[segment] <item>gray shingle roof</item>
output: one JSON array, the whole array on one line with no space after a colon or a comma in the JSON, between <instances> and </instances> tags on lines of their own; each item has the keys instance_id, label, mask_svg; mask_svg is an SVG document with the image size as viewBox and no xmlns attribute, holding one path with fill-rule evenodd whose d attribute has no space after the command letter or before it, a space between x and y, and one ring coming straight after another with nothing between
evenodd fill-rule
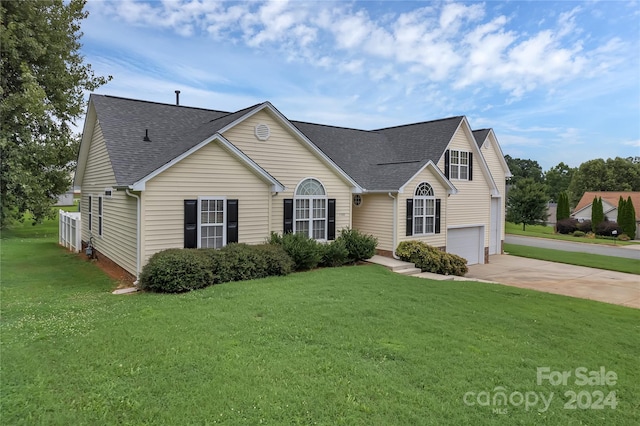
<instances>
[{"instance_id":1,"label":"gray shingle roof","mask_svg":"<svg viewBox=\"0 0 640 426\"><path fill-rule=\"evenodd\" d=\"M478 130L474 130L473 133L475 139L478 146L478 147L482 147L482 146L486 139L491 129L480 129Z\"/></svg>"},{"instance_id":2,"label":"gray shingle roof","mask_svg":"<svg viewBox=\"0 0 640 426\"><path fill-rule=\"evenodd\" d=\"M96 109L98 120L102 129L107 149L118 185L129 185L139 180L186 151L204 139L196 142L197 137L185 137L205 124L230 115L226 112L148 102L95 94L90 99ZM146 129L148 129L150 142L143 141Z\"/></svg>"},{"instance_id":3,"label":"gray shingle roof","mask_svg":"<svg viewBox=\"0 0 640 426\"><path fill-rule=\"evenodd\" d=\"M182 154L262 104L255 105L233 113L135 100L102 95L91 95L91 100L96 110L118 185L131 185ZM295 121L290 122L360 185L370 191L396 191L430 160L437 163L464 117L458 116L444 119L368 131ZM142 140L148 128L150 141Z\"/></svg>"},{"instance_id":4,"label":"gray shingle roof","mask_svg":"<svg viewBox=\"0 0 640 426\"><path fill-rule=\"evenodd\" d=\"M367 131L292 121L293 124L365 189L379 191L393 191L398 189L404 184L430 160L436 165L464 117L458 116L445 119Z\"/></svg>"}]
</instances>

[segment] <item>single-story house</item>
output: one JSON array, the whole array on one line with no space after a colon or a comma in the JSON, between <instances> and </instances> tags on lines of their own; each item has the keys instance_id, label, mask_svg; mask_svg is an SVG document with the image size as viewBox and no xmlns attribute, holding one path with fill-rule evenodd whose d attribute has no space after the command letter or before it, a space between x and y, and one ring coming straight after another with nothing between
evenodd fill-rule
<instances>
[{"instance_id":1,"label":"single-story house","mask_svg":"<svg viewBox=\"0 0 640 426\"><path fill-rule=\"evenodd\" d=\"M592 191L585 192L574 210L573 217L579 220L591 220L592 210L592 203L595 197L602 198L604 216L607 220L617 222L618 210L618 203L621 196L626 200L630 197L636 213L636 239L640 239L640 192L622 191Z\"/></svg>"},{"instance_id":2,"label":"single-story house","mask_svg":"<svg viewBox=\"0 0 640 426\"><path fill-rule=\"evenodd\" d=\"M510 174L494 132L490 129L473 131L464 116L373 130L345 128L289 120L268 101L234 112L227 112L92 94L89 100L74 185L81 188L82 240L136 278L152 254L167 248L221 247L231 242L262 243L272 233L297 232L321 241L333 240L342 228L351 227L378 237L378 252L391 256L400 241L419 240L466 258L470 264L487 262L490 254L501 253L504 237L505 180Z\"/></svg>"}]
</instances>

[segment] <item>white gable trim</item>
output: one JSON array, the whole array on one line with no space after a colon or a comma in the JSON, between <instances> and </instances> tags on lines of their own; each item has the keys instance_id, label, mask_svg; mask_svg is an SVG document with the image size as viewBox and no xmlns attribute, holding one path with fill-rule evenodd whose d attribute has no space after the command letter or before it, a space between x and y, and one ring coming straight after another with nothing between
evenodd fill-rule
<instances>
[{"instance_id":1,"label":"white gable trim","mask_svg":"<svg viewBox=\"0 0 640 426\"><path fill-rule=\"evenodd\" d=\"M271 184L271 192L282 192L286 189L281 183L267 172L240 150L232 144L220 134L216 133L190 149L136 182L128 188L135 191L144 191L146 187L146 182L173 166L180 161L201 149L214 141L218 143L228 152L265 181Z\"/></svg>"},{"instance_id":2,"label":"white gable trim","mask_svg":"<svg viewBox=\"0 0 640 426\"><path fill-rule=\"evenodd\" d=\"M475 137L466 117L465 115L454 132L443 153L439 161L441 161L447 150L450 150L450 146L456 133L460 128L462 126L469 142L471 152L473 152L478 161L481 170L490 186L491 196L499 197L500 193L487 164L476 141Z\"/></svg>"},{"instance_id":3,"label":"white gable trim","mask_svg":"<svg viewBox=\"0 0 640 426\"><path fill-rule=\"evenodd\" d=\"M345 181L352 186L352 193L361 193L365 190L321 150L298 129L281 113L269 102L264 102L251 111L243 115L231 123L219 130L218 134L223 134L230 129L261 111L265 110L269 112L285 127L297 136L300 141L305 145L323 162Z\"/></svg>"},{"instance_id":4,"label":"white gable trim","mask_svg":"<svg viewBox=\"0 0 640 426\"><path fill-rule=\"evenodd\" d=\"M494 129L490 129L486 139L483 142L482 146L485 144L491 135L491 140L494 146L499 154L499 160L502 167L505 172L505 178L509 178L513 176L512 175L509 168L500 145L497 140L497 138L493 130Z\"/></svg>"},{"instance_id":5,"label":"white gable trim","mask_svg":"<svg viewBox=\"0 0 640 426\"><path fill-rule=\"evenodd\" d=\"M88 159L90 149L97 121L97 117L94 105L90 98L87 110L85 121L83 128L82 138L79 151L73 185L73 190L80 189L83 181Z\"/></svg>"},{"instance_id":6,"label":"white gable trim","mask_svg":"<svg viewBox=\"0 0 640 426\"><path fill-rule=\"evenodd\" d=\"M398 193L403 193L406 186L413 180L421 173L428 168L436 177L447 189L447 194L456 194L458 191L456 187L449 181L438 167L430 160L418 170L418 171L399 188Z\"/></svg>"}]
</instances>

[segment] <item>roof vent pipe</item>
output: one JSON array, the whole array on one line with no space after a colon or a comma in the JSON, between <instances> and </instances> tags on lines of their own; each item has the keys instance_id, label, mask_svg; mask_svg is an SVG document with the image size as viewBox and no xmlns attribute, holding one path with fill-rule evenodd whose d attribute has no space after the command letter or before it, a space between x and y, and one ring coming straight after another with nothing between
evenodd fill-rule
<instances>
[{"instance_id":1,"label":"roof vent pipe","mask_svg":"<svg viewBox=\"0 0 640 426\"><path fill-rule=\"evenodd\" d=\"M148 142L150 142L151 141L148 135L148 129L145 129L145 135L143 139L143 141Z\"/></svg>"},{"instance_id":2,"label":"roof vent pipe","mask_svg":"<svg viewBox=\"0 0 640 426\"><path fill-rule=\"evenodd\" d=\"M176 98L176 106L177 106L181 105L179 104L179 100L180 90L175 90Z\"/></svg>"}]
</instances>

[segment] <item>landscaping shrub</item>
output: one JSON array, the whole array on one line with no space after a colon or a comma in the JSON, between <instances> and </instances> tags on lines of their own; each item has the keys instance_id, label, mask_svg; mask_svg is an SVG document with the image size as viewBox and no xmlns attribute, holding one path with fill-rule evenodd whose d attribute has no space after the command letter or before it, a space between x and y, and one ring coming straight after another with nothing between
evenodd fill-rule
<instances>
[{"instance_id":1,"label":"landscaping shrub","mask_svg":"<svg viewBox=\"0 0 640 426\"><path fill-rule=\"evenodd\" d=\"M252 246L263 260L265 263L265 268L266 276L284 276L290 274L294 269L294 262L284 249L283 247L266 244L261 244L259 245Z\"/></svg>"},{"instance_id":2,"label":"landscaping shrub","mask_svg":"<svg viewBox=\"0 0 640 426\"><path fill-rule=\"evenodd\" d=\"M154 254L143 268L140 277L140 288L147 291L177 293L202 288L214 284L216 278L213 272L210 258L198 250L190 249L169 249Z\"/></svg>"},{"instance_id":3,"label":"landscaping shrub","mask_svg":"<svg viewBox=\"0 0 640 426\"><path fill-rule=\"evenodd\" d=\"M618 235L617 239L620 241L630 241L631 239L627 234L623 233L623 234Z\"/></svg>"},{"instance_id":4,"label":"landscaping shrub","mask_svg":"<svg viewBox=\"0 0 640 426\"><path fill-rule=\"evenodd\" d=\"M578 222L577 225L577 230L584 232L585 234L588 233L592 232L592 229L591 220L585 220L582 222Z\"/></svg>"},{"instance_id":5,"label":"landscaping shrub","mask_svg":"<svg viewBox=\"0 0 640 426\"><path fill-rule=\"evenodd\" d=\"M241 243L232 243L220 249L207 249L203 250L209 258L212 269L217 282L224 282L239 281L263 278L270 276L286 275L293 271L293 262L281 246L265 244L259 245L249 245Z\"/></svg>"},{"instance_id":6,"label":"landscaping shrub","mask_svg":"<svg viewBox=\"0 0 640 426\"><path fill-rule=\"evenodd\" d=\"M343 241L348 253L348 262L354 262L368 259L375 255L375 251L377 244L377 239L371 235L361 233L361 232L356 229L345 228L341 230L339 235L336 241Z\"/></svg>"},{"instance_id":7,"label":"landscaping shrub","mask_svg":"<svg viewBox=\"0 0 640 426\"><path fill-rule=\"evenodd\" d=\"M561 234L570 234L579 229L577 227L578 222L576 219L571 218L559 220L556 224L556 231Z\"/></svg>"},{"instance_id":8,"label":"landscaping shrub","mask_svg":"<svg viewBox=\"0 0 640 426\"><path fill-rule=\"evenodd\" d=\"M336 267L341 266L349 262L349 252L343 239L338 238L338 239L332 242L328 243L323 246L321 266L332 267Z\"/></svg>"},{"instance_id":9,"label":"landscaping shrub","mask_svg":"<svg viewBox=\"0 0 640 426\"><path fill-rule=\"evenodd\" d=\"M306 270L314 268L322 261L323 253L323 248L321 244L305 235L292 233L287 233L281 236L272 232L269 242L270 244L281 245L285 251L293 261L295 270Z\"/></svg>"},{"instance_id":10,"label":"landscaping shrub","mask_svg":"<svg viewBox=\"0 0 640 426\"><path fill-rule=\"evenodd\" d=\"M576 231L574 231L572 235L575 237L583 237L587 234L585 232L578 230Z\"/></svg>"},{"instance_id":11,"label":"landscaping shrub","mask_svg":"<svg viewBox=\"0 0 640 426\"><path fill-rule=\"evenodd\" d=\"M617 223L612 221L606 221L604 222L600 222L596 227L595 234L602 236L613 236L613 230L617 231L617 235L623 234L623 231Z\"/></svg>"},{"instance_id":12,"label":"landscaping shrub","mask_svg":"<svg viewBox=\"0 0 640 426\"><path fill-rule=\"evenodd\" d=\"M266 244L254 246L234 243L228 245L221 249L171 249L159 252L153 255L143 270L140 277L140 289L159 292L176 293L202 288L217 283L255 279L278 275L288 275L293 269L293 262L282 247Z\"/></svg>"},{"instance_id":13,"label":"landscaping shrub","mask_svg":"<svg viewBox=\"0 0 640 426\"><path fill-rule=\"evenodd\" d=\"M399 244L396 250L396 254L404 261L413 263L424 272L431 272L446 275L453 275L464 276L468 271L467 263L466 259L454 254L444 252L423 242L415 241L404 241Z\"/></svg>"}]
</instances>

